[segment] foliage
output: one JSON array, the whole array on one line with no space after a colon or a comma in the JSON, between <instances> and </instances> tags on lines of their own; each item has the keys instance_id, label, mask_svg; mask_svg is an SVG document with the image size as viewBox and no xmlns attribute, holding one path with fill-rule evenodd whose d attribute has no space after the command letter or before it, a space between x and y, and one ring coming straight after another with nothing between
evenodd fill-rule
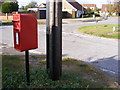
<instances>
[{"instance_id":1,"label":"foliage","mask_svg":"<svg viewBox=\"0 0 120 90\"><path fill-rule=\"evenodd\" d=\"M94 14L94 11L92 9L88 8L85 10L87 10L87 14L90 16Z\"/></svg>"},{"instance_id":2,"label":"foliage","mask_svg":"<svg viewBox=\"0 0 120 90\"><path fill-rule=\"evenodd\" d=\"M20 10L21 9L26 10L25 6L21 6Z\"/></svg>"},{"instance_id":3,"label":"foliage","mask_svg":"<svg viewBox=\"0 0 120 90\"><path fill-rule=\"evenodd\" d=\"M46 22L38 22L38 24L46 24Z\"/></svg>"},{"instance_id":4,"label":"foliage","mask_svg":"<svg viewBox=\"0 0 120 90\"><path fill-rule=\"evenodd\" d=\"M118 25L114 25L110 24L106 25L102 24L104 25L96 25L86 26L79 28L79 31L82 33L93 35L101 37L112 38L116 39L120 39L119 35L120 33L118 29ZM113 31L113 27L116 27L116 31Z\"/></svg>"},{"instance_id":5,"label":"foliage","mask_svg":"<svg viewBox=\"0 0 120 90\"><path fill-rule=\"evenodd\" d=\"M33 1L31 1L28 5L20 7L22 8L20 9L27 10L29 8L37 8L38 6L37 2Z\"/></svg>"},{"instance_id":6,"label":"foliage","mask_svg":"<svg viewBox=\"0 0 120 90\"><path fill-rule=\"evenodd\" d=\"M116 14L120 13L120 9L118 8L120 8L120 4L119 3L115 3L113 4L108 4L107 7L107 12L111 13L109 14L116 13L118 13Z\"/></svg>"},{"instance_id":7,"label":"foliage","mask_svg":"<svg viewBox=\"0 0 120 90\"><path fill-rule=\"evenodd\" d=\"M10 20L11 21L8 20L4 21L3 19L2 24L3 25L13 25L12 21ZM38 24L46 24L46 22L38 22ZM24 12L25 12L25 11L24 10Z\"/></svg>"},{"instance_id":8,"label":"foliage","mask_svg":"<svg viewBox=\"0 0 120 90\"><path fill-rule=\"evenodd\" d=\"M109 87L109 83L107 82L110 82L102 72L94 67L94 66L87 64L81 61L79 61L75 59L67 58L63 58L63 71L61 79L57 81L52 81L49 77L46 71L43 67L45 66L45 60L40 60L45 58L41 56L41 57L35 56L37 57L30 56L31 61L32 60L30 65L32 68L34 64L35 65L33 69L30 69L30 73L31 83L29 87L28 85L27 87L25 78L26 80L24 65L24 57L22 56L12 56L6 55L4 56L3 57L3 88L87 88L100 88ZM35 61L39 62L39 67L36 67L36 63ZM65 69L64 67L65 65ZM36 60L33 60L34 59Z\"/></svg>"},{"instance_id":9,"label":"foliage","mask_svg":"<svg viewBox=\"0 0 120 90\"><path fill-rule=\"evenodd\" d=\"M17 3L9 2L4 2L2 5L2 12L5 13L12 13L14 11L18 11L18 4Z\"/></svg>"},{"instance_id":10,"label":"foliage","mask_svg":"<svg viewBox=\"0 0 120 90\"><path fill-rule=\"evenodd\" d=\"M2 22L2 25L13 25L13 23L11 22Z\"/></svg>"},{"instance_id":11,"label":"foliage","mask_svg":"<svg viewBox=\"0 0 120 90\"><path fill-rule=\"evenodd\" d=\"M94 11L97 15L101 9L100 9L96 7L95 7Z\"/></svg>"}]
</instances>

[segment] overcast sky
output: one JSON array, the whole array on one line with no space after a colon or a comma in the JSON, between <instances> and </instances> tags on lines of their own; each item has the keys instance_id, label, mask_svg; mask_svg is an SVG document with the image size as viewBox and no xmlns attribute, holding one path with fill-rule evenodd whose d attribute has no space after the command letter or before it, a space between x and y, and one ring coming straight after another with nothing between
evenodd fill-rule
<instances>
[{"instance_id":1,"label":"overcast sky","mask_svg":"<svg viewBox=\"0 0 120 90\"><path fill-rule=\"evenodd\" d=\"M87 4L85 3L90 4L97 4L98 7L101 7L101 4L105 4L109 1L111 0L75 0L77 1L81 4ZM25 6L26 5L32 1L35 1L39 4L44 2L45 4L46 0L17 0L19 3L20 8L21 6Z\"/></svg>"}]
</instances>

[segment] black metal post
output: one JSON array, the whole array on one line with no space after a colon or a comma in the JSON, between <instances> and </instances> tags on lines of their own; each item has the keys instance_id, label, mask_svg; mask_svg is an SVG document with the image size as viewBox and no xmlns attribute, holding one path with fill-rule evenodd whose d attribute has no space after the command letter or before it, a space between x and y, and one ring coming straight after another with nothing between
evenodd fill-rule
<instances>
[{"instance_id":1,"label":"black metal post","mask_svg":"<svg viewBox=\"0 0 120 90\"><path fill-rule=\"evenodd\" d=\"M46 64L47 72L50 68L50 63L49 59L50 55L49 51L50 51L49 45L50 31L50 23L49 22L50 18L49 14L50 16L49 12L50 13L49 7L50 3L49 0L46 0L46 5L47 5L46 9L47 7L46 14L46 27L47 25L46 30Z\"/></svg>"},{"instance_id":2,"label":"black metal post","mask_svg":"<svg viewBox=\"0 0 120 90\"><path fill-rule=\"evenodd\" d=\"M30 80L29 67L29 51L27 50L25 51L25 55L26 67L26 77L27 85L30 85Z\"/></svg>"}]
</instances>

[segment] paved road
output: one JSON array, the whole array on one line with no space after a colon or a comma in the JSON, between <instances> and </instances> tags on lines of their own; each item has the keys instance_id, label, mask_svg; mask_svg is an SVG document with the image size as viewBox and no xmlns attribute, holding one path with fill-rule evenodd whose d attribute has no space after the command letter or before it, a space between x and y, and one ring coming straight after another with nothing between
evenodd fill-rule
<instances>
[{"instance_id":1,"label":"paved road","mask_svg":"<svg viewBox=\"0 0 120 90\"><path fill-rule=\"evenodd\" d=\"M84 26L90 25L94 25L97 23L93 22L86 22L75 21L71 22L68 22L68 24L63 24L63 56L68 57L79 59L94 65L98 67L104 71L110 74L111 75L117 76L118 74L118 40L112 39L98 38L100 37L91 36L82 34L77 31L78 28ZM12 28L14 28L11 26L4 26L0 27L0 33L2 33L3 40L1 37L0 36L0 41L1 39L3 43L9 44L9 46L13 46ZM46 43L45 41L46 37L45 36L46 30L46 26L44 25L38 25L39 29L39 48L31 52L36 52L34 53L40 52L44 54L46 53L45 47ZM118 19L116 18L109 18L108 20L100 21L99 20L98 24L118 24Z\"/></svg>"}]
</instances>

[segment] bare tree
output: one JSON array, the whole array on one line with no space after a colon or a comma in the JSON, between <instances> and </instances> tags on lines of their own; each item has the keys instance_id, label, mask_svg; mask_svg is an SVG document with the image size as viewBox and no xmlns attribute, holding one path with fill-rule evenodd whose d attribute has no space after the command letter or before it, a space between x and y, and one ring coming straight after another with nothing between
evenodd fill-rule
<instances>
[{"instance_id":1,"label":"bare tree","mask_svg":"<svg viewBox=\"0 0 120 90\"><path fill-rule=\"evenodd\" d=\"M119 14L120 12L120 0L108 0L107 11L108 12L111 14L112 13L114 13Z\"/></svg>"}]
</instances>

